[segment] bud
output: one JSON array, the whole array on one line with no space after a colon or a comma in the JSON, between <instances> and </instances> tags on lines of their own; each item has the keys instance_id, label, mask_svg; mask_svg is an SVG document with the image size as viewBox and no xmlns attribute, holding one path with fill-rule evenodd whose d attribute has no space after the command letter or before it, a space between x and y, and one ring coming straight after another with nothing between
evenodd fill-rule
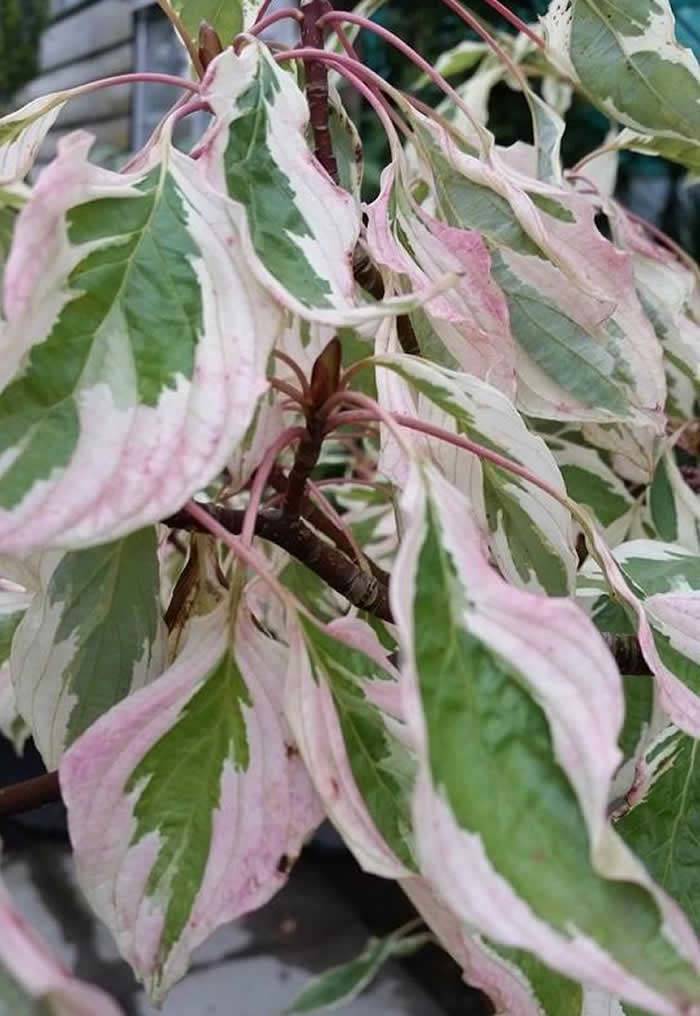
<instances>
[{"instance_id":1,"label":"bud","mask_svg":"<svg viewBox=\"0 0 700 1016\"><path fill-rule=\"evenodd\" d=\"M318 409L337 391L339 382L342 363L342 347L339 339L335 336L317 358L313 366L311 377L310 390L311 401L314 408Z\"/></svg>"},{"instance_id":2,"label":"bud","mask_svg":"<svg viewBox=\"0 0 700 1016\"><path fill-rule=\"evenodd\" d=\"M223 52L223 46L218 34L211 24L204 20L200 24L198 40L198 55L204 71L216 57Z\"/></svg>"}]
</instances>

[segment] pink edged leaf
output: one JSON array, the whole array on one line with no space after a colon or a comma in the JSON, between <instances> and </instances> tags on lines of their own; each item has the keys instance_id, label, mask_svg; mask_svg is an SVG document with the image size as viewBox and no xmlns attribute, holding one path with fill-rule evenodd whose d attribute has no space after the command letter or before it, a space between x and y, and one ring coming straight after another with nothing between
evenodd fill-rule
<instances>
[{"instance_id":1,"label":"pink edged leaf","mask_svg":"<svg viewBox=\"0 0 700 1016\"><path fill-rule=\"evenodd\" d=\"M488 248L478 232L453 228L415 207L406 189L400 185L399 167L389 166L384 172L380 196L369 206L367 231L368 247L376 263L395 279L406 278L416 293L426 289L451 270L460 276L456 287L428 302L421 311L435 337L422 336L422 351L425 356L447 366L458 366L468 373L486 380L512 397L515 389L515 347L510 330L505 299L491 277L491 261Z\"/></svg>"},{"instance_id":2,"label":"pink edged leaf","mask_svg":"<svg viewBox=\"0 0 700 1016\"><path fill-rule=\"evenodd\" d=\"M194 620L181 654L159 680L112 709L71 747L61 763L60 776L80 883L95 910L114 934L120 949L156 1001L188 970L191 954L217 927L263 905L285 882L304 842L323 817L319 803L281 713L287 651L260 630L244 604L240 605L231 643L229 608L225 604L207 617Z\"/></svg>"},{"instance_id":3,"label":"pink edged leaf","mask_svg":"<svg viewBox=\"0 0 700 1016\"><path fill-rule=\"evenodd\" d=\"M673 723L693 737L700 737L700 556L678 545L646 540L635 540L618 546L611 552L603 546L596 546L597 562L587 561L579 577L578 596L589 607L595 623L601 630L615 634L636 634L644 657L656 679L661 706Z\"/></svg>"},{"instance_id":4,"label":"pink edged leaf","mask_svg":"<svg viewBox=\"0 0 700 1016\"><path fill-rule=\"evenodd\" d=\"M0 187L21 181L31 170L42 143L73 92L70 90L47 95L36 99L20 109L0 118Z\"/></svg>"},{"instance_id":5,"label":"pink edged leaf","mask_svg":"<svg viewBox=\"0 0 700 1016\"><path fill-rule=\"evenodd\" d=\"M199 160L212 184L227 200L228 215L241 237L250 268L276 301L304 319L338 327L376 323L382 317L413 309L434 293L402 296L376 303L363 302L353 277L352 258L362 228L359 202L345 190L334 184L314 157L307 141L309 114L306 100L294 77L280 68L264 46L251 40L238 55L229 48L211 64L202 84L202 96L216 116L199 149ZM454 284L450 274L439 282L438 289Z\"/></svg>"},{"instance_id":6,"label":"pink edged leaf","mask_svg":"<svg viewBox=\"0 0 700 1016\"><path fill-rule=\"evenodd\" d=\"M71 548L116 538L170 514L221 470L245 434L265 386L266 361L282 323L280 311L251 276L239 240L224 207L224 200L209 187L196 163L170 146L166 131L148 170L121 176L87 162L91 138L75 134L61 143L58 157L44 173L18 220L4 281L7 323L0 379L0 549L14 552L37 546Z\"/></svg>"},{"instance_id":7,"label":"pink edged leaf","mask_svg":"<svg viewBox=\"0 0 700 1016\"><path fill-rule=\"evenodd\" d=\"M121 1009L101 991L77 980L53 957L43 942L28 925L13 905L5 887L0 882L0 1011L9 1015L20 1013L30 1016L120 1016Z\"/></svg>"},{"instance_id":8,"label":"pink edged leaf","mask_svg":"<svg viewBox=\"0 0 700 1016\"><path fill-rule=\"evenodd\" d=\"M547 184L510 166L507 154L494 147L488 158L480 159L469 148L459 147L446 130L415 114L414 123L420 133L420 154L430 174L430 191L440 219L453 228L479 232L491 255L491 275L507 302L511 332L518 349L517 365L519 406L530 415L556 419L647 421L662 433L665 386L660 346L637 296L630 257L603 237L595 225L595 205L568 187Z\"/></svg>"},{"instance_id":9,"label":"pink edged leaf","mask_svg":"<svg viewBox=\"0 0 700 1016\"><path fill-rule=\"evenodd\" d=\"M358 619L347 619L324 626L301 615L289 626L290 654L285 707L300 750L327 813L362 867L371 873L390 878L405 877L413 868L409 794L413 778L412 754L395 711L400 708L395 672L371 627Z\"/></svg>"},{"instance_id":10,"label":"pink edged leaf","mask_svg":"<svg viewBox=\"0 0 700 1016\"><path fill-rule=\"evenodd\" d=\"M425 879L415 878L401 880L401 887L437 938L439 943L452 957L462 970L464 979L471 986L479 989L488 997L496 1013L526 1016L595 1016L586 1003L586 997L589 993L575 983L547 968L532 955L521 950L496 948L460 922L447 905L441 901Z\"/></svg>"},{"instance_id":11,"label":"pink edged leaf","mask_svg":"<svg viewBox=\"0 0 700 1016\"><path fill-rule=\"evenodd\" d=\"M471 498L480 524L488 534L491 551L504 574L517 585L561 595L573 590L577 563L572 522L568 510L533 483L434 438L410 435L409 441L440 468L444 475ZM465 436L526 468L532 475L565 495L565 485L554 458L542 439L529 431L525 422L508 398L492 386L470 375L436 366L414 356L379 353L373 360L379 368L379 401L386 409L414 416ZM399 453L389 437L389 456ZM395 374L400 381L385 381L385 373Z\"/></svg>"},{"instance_id":12,"label":"pink edged leaf","mask_svg":"<svg viewBox=\"0 0 700 1016\"><path fill-rule=\"evenodd\" d=\"M43 555L40 562L40 586L14 635L10 664L17 706L48 769L56 768L66 747L114 704L158 677L166 666L166 633L160 601L160 572L155 528L150 526L118 541L63 554L52 553Z\"/></svg>"},{"instance_id":13,"label":"pink edged leaf","mask_svg":"<svg viewBox=\"0 0 700 1016\"><path fill-rule=\"evenodd\" d=\"M621 754L617 746L624 706L620 677L611 654L590 620L568 599L547 598L509 587L489 566L467 500L433 468L413 471L404 500L406 532L392 576L392 605L400 637L405 717L418 752L418 775L414 800L414 826L420 870L457 916L496 946L528 951L554 970L658 1014L680 1014L700 1005L700 947L680 909L659 888L611 828L606 813L609 791Z\"/></svg>"}]
</instances>

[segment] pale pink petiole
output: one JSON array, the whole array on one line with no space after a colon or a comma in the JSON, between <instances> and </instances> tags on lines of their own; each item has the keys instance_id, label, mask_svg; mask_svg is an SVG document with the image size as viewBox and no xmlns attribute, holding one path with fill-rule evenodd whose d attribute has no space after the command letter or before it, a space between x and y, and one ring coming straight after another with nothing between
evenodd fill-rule
<instances>
[{"instance_id":1,"label":"pale pink petiole","mask_svg":"<svg viewBox=\"0 0 700 1016\"><path fill-rule=\"evenodd\" d=\"M241 534L241 540L247 546L251 545L254 537L256 519L270 475L276 464L278 456L289 446L302 438L306 432L303 427L291 427L284 431L268 449L256 472L251 488L249 502L246 509Z\"/></svg>"}]
</instances>

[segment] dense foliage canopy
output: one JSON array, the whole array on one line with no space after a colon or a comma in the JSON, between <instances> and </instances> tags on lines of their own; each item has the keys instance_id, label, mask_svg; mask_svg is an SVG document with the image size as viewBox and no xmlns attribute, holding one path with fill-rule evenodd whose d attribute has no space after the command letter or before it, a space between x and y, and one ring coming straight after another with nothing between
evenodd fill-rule
<instances>
[{"instance_id":1,"label":"dense foliage canopy","mask_svg":"<svg viewBox=\"0 0 700 1016\"><path fill-rule=\"evenodd\" d=\"M700 577L699 268L666 237L631 215L612 198L618 151L661 155L695 174L700 166L700 70L693 54L678 44L667 0L555 0L536 26L491 1L521 32L490 32L457 0L443 1L475 33L431 63L371 17L381 2L366 0L353 15L316 0L272 16L261 1L162 0L193 61L192 80L143 72L51 94L0 119L0 220L4 233L0 385L0 724L18 745L31 733L66 804L79 884L156 1002L187 972L192 953L218 926L263 905L285 882L304 843L327 816L365 870L400 883L432 933L500 1012L519 1015L700 1014ZM74 96L133 80L173 84L184 96L121 173L91 163L89 134L63 136L53 161L28 183L45 137ZM0 1008L113 1016L114 1003L65 974L43 951L4 892L0 899ZM312 984L293 1011L312 1012L357 992L383 961L424 942L425 932L375 943L350 967ZM442 93L436 109L385 81L356 58L357 33L375 33ZM367 102L386 133L389 154L375 201L362 204L363 148L341 81ZM612 125L603 145L564 172L559 151L574 94L595 105ZM533 137L503 147L488 126L488 95L502 83L526 101ZM176 122L204 110L210 125L188 154L171 144ZM300 44L285 50L262 34L282 16L299 22Z\"/></svg>"}]
</instances>

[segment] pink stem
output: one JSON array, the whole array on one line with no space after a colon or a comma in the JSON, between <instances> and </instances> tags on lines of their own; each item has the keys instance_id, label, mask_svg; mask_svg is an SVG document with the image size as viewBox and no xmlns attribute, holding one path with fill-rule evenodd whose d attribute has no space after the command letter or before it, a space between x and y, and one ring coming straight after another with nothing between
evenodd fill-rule
<instances>
[{"instance_id":1,"label":"pink stem","mask_svg":"<svg viewBox=\"0 0 700 1016\"><path fill-rule=\"evenodd\" d=\"M186 511L208 532L228 546L235 556L259 575L262 580L287 604L291 597L271 572L264 557L257 552L254 548L243 543L242 538L234 535L225 528L194 500L190 500L185 506Z\"/></svg>"},{"instance_id":2,"label":"pink stem","mask_svg":"<svg viewBox=\"0 0 700 1016\"><path fill-rule=\"evenodd\" d=\"M398 427L394 415L384 410L382 406L374 400L360 393L343 391L337 393L329 398L322 408L323 416L328 417L334 408L348 404L356 406L373 414L373 418L385 424L399 445L404 454L410 455L410 451L404 440Z\"/></svg>"},{"instance_id":3,"label":"pink stem","mask_svg":"<svg viewBox=\"0 0 700 1016\"><path fill-rule=\"evenodd\" d=\"M546 45L543 39L535 32L511 10L498 0L486 0L486 2L514 27L526 36L541 49L546 49ZM443 3L459 17L472 27L471 16L456 0L442 0Z\"/></svg>"},{"instance_id":4,"label":"pink stem","mask_svg":"<svg viewBox=\"0 0 700 1016\"><path fill-rule=\"evenodd\" d=\"M562 492L558 491L516 462L464 436L453 433L405 414L381 412L385 415L381 416L374 410L380 408L370 399L357 393L339 393L337 400L344 394L347 401L366 406L366 411L361 413L339 413L329 419L328 424L339 426L345 423L361 422L371 418L384 420L385 416L389 416L393 424L420 432L470 452L478 457L530 482L542 490L558 502L571 510L569 499Z\"/></svg>"},{"instance_id":5,"label":"pink stem","mask_svg":"<svg viewBox=\"0 0 700 1016\"><path fill-rule=\"evenodd\" d=\"M271 4L272 0L264 0L259 10L253 27L254 27L265 17L268 10Z\"/></svg>"},{"instance_id":6,"label":"pink stem","mask_svg":"<svg viewBox=\"0 0 700 1016\"><path fill-rule=\"evenodd\" d=\"M455 0L441 0L454 12L489 46L519 83L525 95L528 95L528 85L524 74L494 37L471 12L465 9Z\"/></svg>"},{"instance_id":7,"label":"pink stem","mask_svg":"<svg viewBox=\"0 0 700 1016\"><path fill-rule=\"evenodd\" d=\"M306 377L302 369L296 361L289 355L279 350L274 350L272 355L281 362L285 363L293 372L300 384L304 396L308 395L309 389L309 385Z\"/></svg>"},{"instance_id":8,"label":"pink stem","mask_svg":"<svg viewBox=\"0 0 700 1016\"><path fill-rule=\"evenodd\" d=\"M291 444L303 437L306 432L302 427L292 427L284 431L269 448L256 472L251 489L249 502L245 514L241 534L241 540L247 547L252 544L255 531L256 519L270 474L280 453Z\"/></svg>"},{"instance_id":9,"label":"pink stem","mask_svg":"<svg viewBox=\"0 0 700 1016\"><path fill-rule=\"evenodd\" d=\"M187 116L200 111L210 111L211 108L208 102L203 100L194 99L179 107L174 113L174 121L178 122Z\"/></svg>"},{"instance_id":10,"label":"pink stem","mask_svg":"<svg viewBox=\"0 0 700 1016\"><path fill-rule=\"evenodd\" d=\"M342 517L335 510L330 502L321 491L318 485L309 479L307 479L307 487L320 510L343 532L355 556L356 560L361 567L365 557L351 529L344 521Z\"/></svg>"},{"instance_id":11,"label":"pink stem","mask_svg":"<svg viewBox=\"0 0 700 1016\"><path fill-rule=\"evenodd\" d=\"M257 36L271 26L283 20L291 19L301 23L304 16L300 10L293 8L284 8L258 20L255 23L245 34L250 35Z\"/></svg>"},{"instance_id":12,"label":"pink stem","mask_svg":"<svg viewBox=\"0 0 700 1016\"><path fill-rule=\"evenodd\" d=\"M288 396L295 404L295 409L304 405L304 394L296 389L291 385L280 379L274 378L269 380L270 387Z\"/></svg>"},{"instance_id":13,"label":"pink stem","mask_svg":"<svg viewBox=\"0 0 700 1016\"><path fill-rule=\"evenodd\" d=\"M386 82L367 67L339 54L305 47L286 51L275 56L277 62L285 62L291 59L307 59L312 58L328 64L341 74L357 88L372 106L381 120L383 127L387 131L390 142L395 137L395 133L389 121L389 113L387 108L377 97L374 91L361 80L366 79L371 81L373 85L382 89L387 88ZM409 129L402 123L397 123L403 132L407 133Z\"/></svg>"},{"instance_id":14,"label":"pink stem","mask_svg":"<svg viewBox=\"0 0 700 1016\"><path fill-rule=\"evenodd\" d=\"M482 131L483 127L476 120L471 111L456 91L438 71L415 50L391 31L359 15L349 12L330 12L319 19L319 24L332 24L336 22L349 22L373 33L391 45L409 59L463 111L473 125Z\"/></svg>"},{"instance_id":15,"label":"pink stem","mask_svg":"<svg viewBox=\"0 0 700 1016\"><path fill-rule=\"evenodd\" d=\"M696 264L690 256L670 237L657 226L631 211L623 206L620 206L623 213L632 221L644 229L670 251L678 257L680 261L697 273L698 269Z\"/></svg>"},{"instance_id":16,"label":"pink stem","mask_svg":"<svg viewBox=\"0 0 700 1016\"><path fill-rule=\"evenodd\" d=\"M187 90L196 94L200 93L200 85L185 78L156 72L137 72L113 76L90 82L75 89L75 93L84 94L104 88L141 83L152 83L169 85Z\"/></svg>"}]
</instances>

